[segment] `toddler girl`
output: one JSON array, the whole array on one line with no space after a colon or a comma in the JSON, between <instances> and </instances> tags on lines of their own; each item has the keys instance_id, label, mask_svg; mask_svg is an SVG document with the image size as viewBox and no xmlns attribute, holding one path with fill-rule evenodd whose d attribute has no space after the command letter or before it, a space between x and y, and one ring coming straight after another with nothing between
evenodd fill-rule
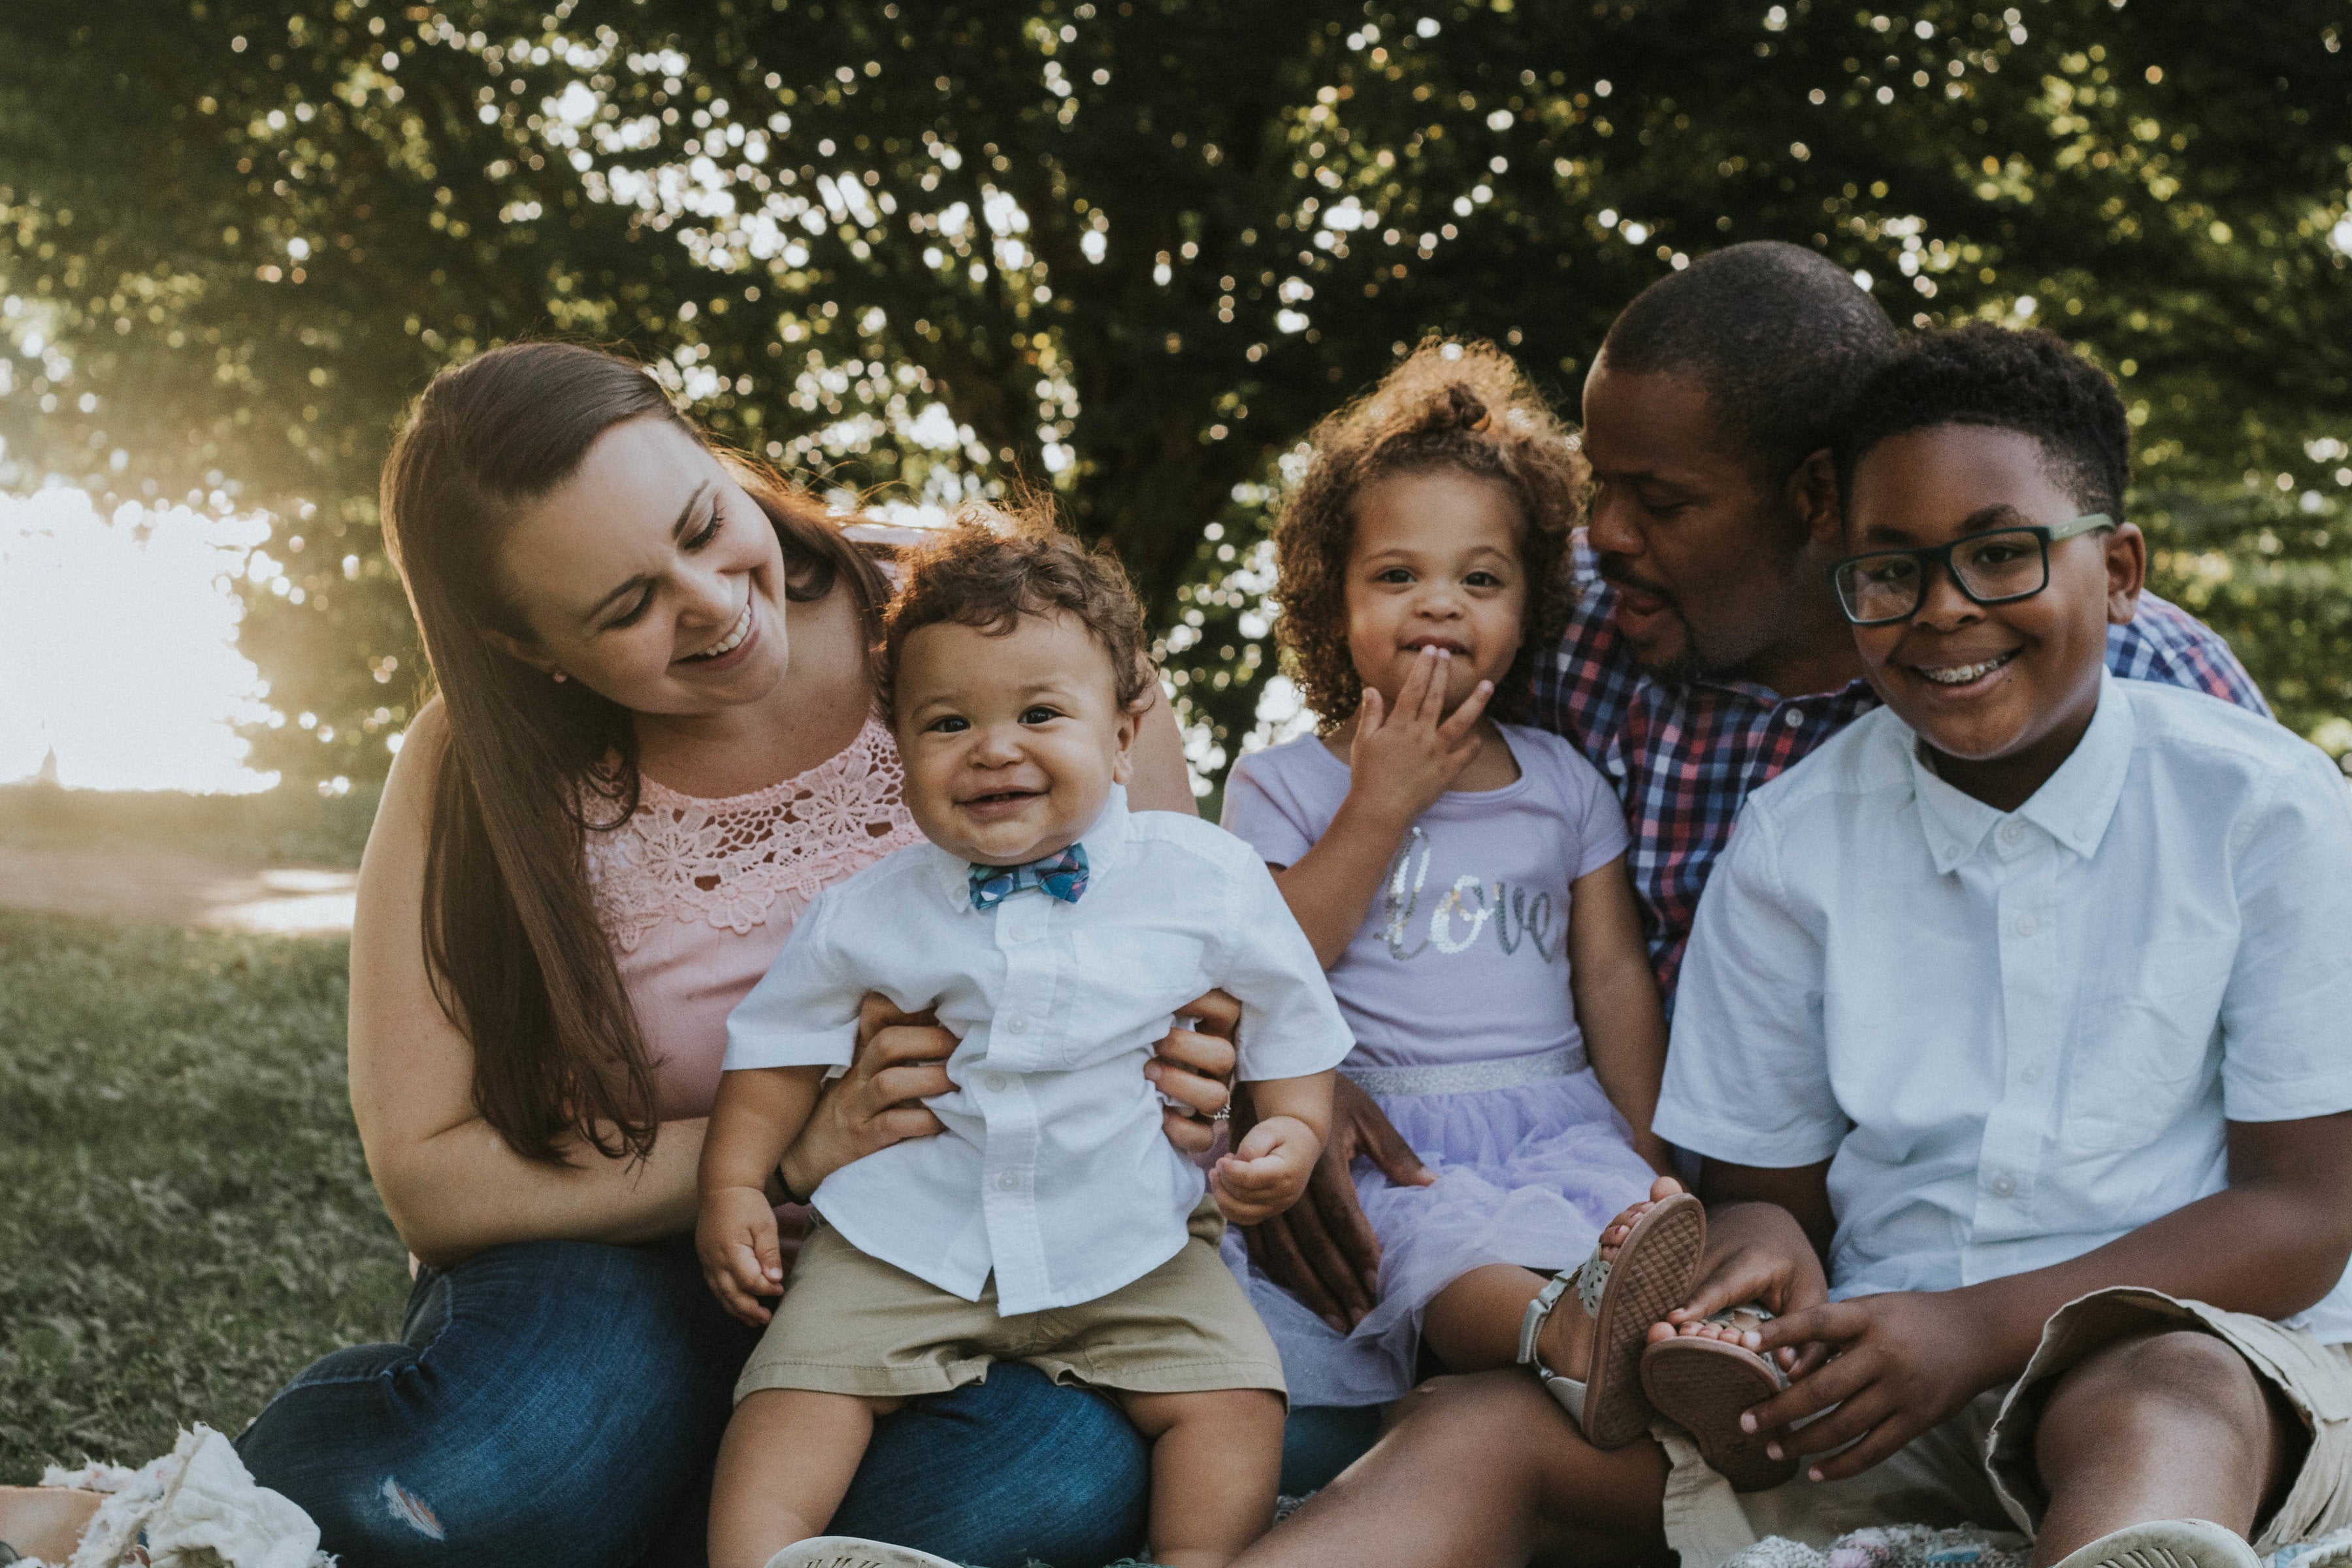
<instances>
[{"instance_id":1,"label":"toddler girl","mask_svg":"<svg viewBox=\"0 0 2352 1568\"><path fill-rule=\"evenodd\" d=\"M1392 1401L1412 1385L1421 1342L1457 1373L1530 1361L1597 1445L1615 1447L1647 1429L1638 1364L1646 1328L1686 1299L1705 1234L1698 1202L1657 1178L1667 1152L1652 1131L1666 1034L1623 859L1628 839L1617 800L1598 771L1557 736L1516 724L1533 659L1556 643L1570 603L1569 544L1585 471L1572 441L1508 358L1490 346L1432 342L1313 434L1314 458L1276 527L1282 644L1323 732L1244 757L1227 783L1224 826L1259 849L1324 964L1357 1044L1340 1071L1369 1093L1436 1175L1432 1185L1402 1187L1361 1169L1357 1191L1382 1248L1376 1306L1344 1335L1251 1268L1244 1272L1300 1405L1359 1405ZM1582 1309L1550 1310L1571 1284ZM1609 1224L1610 1262L1593 1245Z\"/></svg>"}]
</instances>

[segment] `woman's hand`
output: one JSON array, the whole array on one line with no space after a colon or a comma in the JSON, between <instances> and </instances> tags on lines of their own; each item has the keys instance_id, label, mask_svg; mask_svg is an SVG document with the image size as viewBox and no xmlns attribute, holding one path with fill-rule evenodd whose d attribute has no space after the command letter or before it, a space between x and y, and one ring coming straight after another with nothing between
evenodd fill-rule
<instances>
[{"instance_id":1,"label":"woman's hand","mask_svg":"<svg viewBox=\"0 0 2352 1568\"><path fill-rule=\"evenodd\" d=\"M1215 1143L1219 1123L1213 1119L1232 1102L1231 1079L1238 1059L1234 1038L1241 1010L1239 1002L1223 991L1213 991L1177 1010L1179 1016L1194 1019L1194 1027L1175 1026L1155 1047L1155 1057L1142 1068L1146 1077L1161 1093L1181 1103L1163 1109L1163 1130L1171 1143L1182 1152L1196 1155L1207 1152Z\"/></svg>"},{"instance_id":2,"label":"woman's hand","mask_svg":"<svg viewBox=\"0 0 2352 1568\"><path fill-rule=\"evenodd\" d=\"M792 1193L805 1201L825 1177L851 1162L906 1139L938 1135L945 1127L922 1100L951 1091L944 1063L959 1043L929 1010L903 1014L882 996L869 993L861 1006L858 1047L853 1064L843 1076L826 1085L801 1132L784 1154L781 1171Z\"/></svg>"},{"instance_id":3,"label":"woman's hand","mask_svg":"<svg viewBox=\"0 0 2352 1568\"><path fill-rule=\"evenodd\" d=\"M1435 1182L1367 1092L1341 1075L1334 1083L1331 1131L1310 1178L1306 1197L1285 1213L1243 1231L1251 1257L1267 1274L1339 1332L1347 1333L1370 1311L1377 1297L1381 1247L1357 1197L1351 1166L1358 1156L1370 1159L1393 1184L1424 1186Z\"/></svg>"}]
</instances>

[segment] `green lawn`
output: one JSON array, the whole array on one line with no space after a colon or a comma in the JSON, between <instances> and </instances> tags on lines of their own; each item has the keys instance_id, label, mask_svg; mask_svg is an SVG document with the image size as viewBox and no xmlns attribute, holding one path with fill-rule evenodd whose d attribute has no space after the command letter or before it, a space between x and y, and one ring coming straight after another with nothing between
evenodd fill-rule
<instances>
[{"instance_id":1,"label":"green lawn","mask_svg":"<svg viewBox=\"0 0 2352 1568\"><path fill-rule=\"evenodd\" d=\"M84 1454L137 1464L169 1447L176 1426L200 1419L234 1435L286 1377L330 1348L393 1335L408 1289L404 1255L368 1182L348 1109L343 1058L346 945L342 941L242 936L0 911L0 1484L32 1481L45 1462L78 1463Z\"/></svg>"}]
</instances>

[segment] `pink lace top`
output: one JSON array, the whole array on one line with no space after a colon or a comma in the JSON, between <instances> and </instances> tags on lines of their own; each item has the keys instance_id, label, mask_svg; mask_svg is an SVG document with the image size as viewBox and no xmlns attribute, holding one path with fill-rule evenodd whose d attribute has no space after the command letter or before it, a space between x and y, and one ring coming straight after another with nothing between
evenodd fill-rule
<instances>
[{"instance_id":1,"label":"pink lace top","mask_svg":"<svg viewBox=\"0 0 2352 1568\"><path fill-rule=\"evenodd\" d=\"M706 1115L716 1096L729 1013L773 963L797 918L818 890L920 838L901 796L903 772L892 738L881 722L871 719L847 748L803 773L751 794L713 800L685 795L646 778L637 812L612 832L589 835L586 864L600 913L658 1072L658 1117L669 1120Z\"/></svg>"}]
</instances>

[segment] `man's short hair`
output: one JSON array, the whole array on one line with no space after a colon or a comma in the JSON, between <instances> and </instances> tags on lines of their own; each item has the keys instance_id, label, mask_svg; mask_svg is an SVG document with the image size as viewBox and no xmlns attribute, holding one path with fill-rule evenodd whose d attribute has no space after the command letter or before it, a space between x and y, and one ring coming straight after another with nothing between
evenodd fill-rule
<instances>
[{"instance_id":1,"label":"man's short hair","mask_svg":"<svg viewBox=\"0 0 2352 1568\"><path fill-rule=\"evenodd\" d=\"M1618 316L1605 338L1602 351L1612 369L1637 374L1662 373L1695 382L1706 390L1713 416L1766 484L1779 485L1811 454L1831 446L1860 385L1897 354L1900 339L1885 313L1848 271L1814 251L1783 242L1756 241L1713 252L1650 285Z\"/></svg>"},{"instance_id":2,"label":"man's short hair","mask_svg":"<svg viewBox=\"0 0 2352 1568\"><path fill-rule=\"evenodd\" d=\"M946 530L904 556L904 580L886 612L877 688L885 712L894 712L896 679L908 637L926 626L951 623L971 626L992 636L1010 635L1023 616L1051 617L1066 613L1085 626L1110 660L1117 702L1125 711L1140 711L1156 675L1147 657L1141 609L1119 561L1106 551L1088 552L1056 527L1050 511L1040 503L1009 512L981 503L961 509Z\"/></svg>"},{"instance_id":3,"label":"man's short hair","mask_svg":"<svg viewBox=\"0 0 2352 1568\"><path fill-rule=\"evenodd\" d=\"M2124 404L2109 376L2049 331L2011 330L1979 321L1920 336L1864 387L1834 449L1840 497L1848 496L1855 467L1868 451L1889 437L1941 425L1962 424L2012 430L2032 437L2042 449L2045 471L2085 514L2101 512L2120 524L2129 477L2129 426Z\"/></svg>"}]
</instances>

